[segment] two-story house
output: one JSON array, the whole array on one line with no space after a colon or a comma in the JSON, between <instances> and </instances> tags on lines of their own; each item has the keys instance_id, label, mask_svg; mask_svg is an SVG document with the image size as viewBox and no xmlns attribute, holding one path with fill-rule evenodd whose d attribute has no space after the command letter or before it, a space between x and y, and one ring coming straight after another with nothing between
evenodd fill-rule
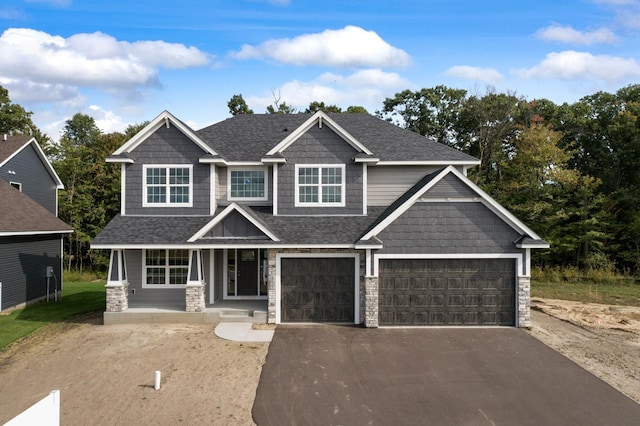
<instances>
[{"instance_id":1,"label":"two-story house","mask_svg":"<svg viewBox=\"0 0 640 426\"><path fill-rule=\"evenodd\" d=\"M49 297L55 298L55 291L62 288L63 237L74 230L57 217L58 207L58 190L63 188L62 182L49 162L35 139L30 136L16 136L0 135L0 311L14 308Z\"/></svg>"},{"instance_id":2,"label":"two-story house","mask_svg":"<svg viewBox=\"0 0 640 426\"><path fill-rule=\"evenodd\" d=\"M238 115L195 132L166 110L106 160L121 165L122 186L121 211L93 241L92 248L111 250L105 323L116 321L118 315L141 308L170 308L202 315L222 302L253 300L262 301L269 323L300 322L333 322L363 324L368 327L383 325L529 325L529 294L531 250L549 245L467 178L466 171L480 162L475 158L367 114L348 114Z\"/></svg>"}]
</instances>

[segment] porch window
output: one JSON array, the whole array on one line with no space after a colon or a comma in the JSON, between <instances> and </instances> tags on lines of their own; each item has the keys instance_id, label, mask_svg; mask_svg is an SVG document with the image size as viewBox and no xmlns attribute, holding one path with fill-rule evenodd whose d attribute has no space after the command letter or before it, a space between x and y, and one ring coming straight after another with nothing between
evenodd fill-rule
<instances>
[{"instance_id":1,"label":"porch window","mask_svg":"<svg viewBox=\"0 0 640 426\"><path fill-rule=\"evenodd\" d=\"M228 196L229 200L267 200L267 174L264 168L245 168L241 169L229 169L228 176Z\"/></svg>"},{"instance_id":2,"label":"porch window","mask_svg":"<svg viewBox=\"0 0 640 426\"><path fill-rule=\"evenodd\" d=\"M159 286L186 285L188 274L189 257L188 250L170 249L151 249L145 251L144 267L146 280L145 286Z\"/></svg>"},{"instance_id":3,"label":"porch window","mask_svg":"<svg viewBox=\"0 0 640 426\"><path fill-rule=\"evenodd\" d=\"M183 166L143 165L144 173L144 182L143 193L144 191L143 206L147 207L154 206L158 207L165 206L183 206L190 207L192 196L192 165Z\"/></svg>"},{"instance_id":4,"label":"porch window","mask_svg":"<svg viewBox=\"0 0 640 426\"><path fill-rule=\"evenodd\" d=\"M344 176L345 174L345 165L296 165L296 197L295 206L345 206L344 194L345 182Z\"/></svg>"}]
</instances>

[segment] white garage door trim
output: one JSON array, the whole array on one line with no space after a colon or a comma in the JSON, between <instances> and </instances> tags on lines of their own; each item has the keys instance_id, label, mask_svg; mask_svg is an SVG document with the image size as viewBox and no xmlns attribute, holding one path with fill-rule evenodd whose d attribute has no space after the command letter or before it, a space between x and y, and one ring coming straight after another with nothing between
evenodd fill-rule
<instances>
[{"instance_id":1,"label":"white garage door trim","mask_svg":"<svg viewBox=\"0 0 640 426\"><path fill-rule=\"evenodd\" d=\"M515 284L515 325L519 324L519 313L518 280L519 276L528 276L530 269L530 251L528 248L526 257L521 254L516 253L496 254L486 253L482 254L464 253L434 254L373 254L374 277L379 277L379 268L380 260L385 259L514 259L516 262L514 282Z\"/></svg>"},{"instance_id":2,"label":"white garage door trim","mask_svg":"<svg viewBox=\"0 0 640 426\"><path fill-rule=\"evenodd\" d=\"M354 277L354 324L359 324L360 320L359 315L360 300L359 295L360 284L359 286L360 276L360 255L357 253L276 253L276 286L275 290L276 296L276 324L281 324L281 258L354 258L354 268L355 272Z\"/></svg>"}]
</instances>

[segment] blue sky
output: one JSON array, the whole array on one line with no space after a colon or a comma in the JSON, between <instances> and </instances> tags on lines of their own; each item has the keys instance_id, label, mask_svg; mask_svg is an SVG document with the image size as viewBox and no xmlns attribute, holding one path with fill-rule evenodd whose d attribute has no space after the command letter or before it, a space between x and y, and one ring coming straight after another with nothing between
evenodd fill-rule
<instances>
[{"instance_id":1,"label":"blue sky","mask_svg":"<svg viewBox=\"0 0 640 426\"><path fill-rule=\"evenodd\" d=\"M241 93L254 112L262 112L277 98L303 110L313 99L340 106L363 105L372 113L382 107L383 100L403 90L445 85L483 95L489 86L500 92L513 92L528 99L547 98L557 103L572 102L598 91L614 92L621 87L640 82L640 0L541 0L528 2L495 0L312 1L300 0L185 0L177 1L149 0L4 0L0 5L0 85L8 89L12 100L32 111L35 124L56 140L65 121L78 111L93 116L103 132L121 131L129 124L150 120L166 109L196 129L229 117L227 103L232 95Z\"/></svg>"}]
</instances>

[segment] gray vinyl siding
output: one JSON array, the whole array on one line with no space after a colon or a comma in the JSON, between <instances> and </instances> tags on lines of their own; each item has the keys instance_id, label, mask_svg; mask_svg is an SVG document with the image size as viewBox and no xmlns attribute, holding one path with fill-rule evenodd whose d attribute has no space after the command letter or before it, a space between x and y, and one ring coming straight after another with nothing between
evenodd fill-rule
<instances>
[{"instance_id":1,"label":"gray vinyl siding","mask_svg":"<svg viewBox=\"0 0 640 426\"><path fill-rule=\"evenodd\" d=\"M389 205L425 176L443 167L438 166L369 166L367 170L367 201L369 206L385 206Z\"/></svg>"},{"instance_id":2,"label":"gray vinyl siding","mask_svg":"<svg viewBox=\"0 0 640 426\"><path fill-rule=\"evenodd\" d=\"M283 152L287 162L279 166L278 175L278 215L327 215L362 214L363 210L363 164L356 164L353 159L358 152L328 127L319 128L314 126L297 140ZM295 207L295 185L296 181L295 170L295 164L345 164L345 207Z\"/></svg>"},{"instance_id":3,"label":"gray vinyl siding","mask_svg":"<svg viewBox=\"0 0 640 426\"><path fill-rule=\"evenodd\" d=\"M384 248L376 253L384 254L401 254L480 253L519 253L523 251L516 248L513 242L521 236L480 202L418 202L376 236L383 241Z\"/></svg>"},{"instance_id":4,"label":"gray vinyl siding","mask_svg":"<svg viewBox=\"0 0 640 426\"><path fill-rule=\"evenodd\" d=\"M38 155L31 144L22 150L4 165L0 169L0 177L8 182L16 182L22 184L22 192L30 197L55 215L57 215L56 206L56 201L57 195L56 184ZM10 170L16 173L12 174L5 173Z\"/></svg>"},{"instance_id":5,"label":"gray vinyl siding","mask_svg":"<svg viewBox=\"0 0 640 426\"><path fill-rule=\"evenodd\" d=\"M234 201L228 199L228 167L216 167L216 197L218 205L223 206L228 205ZM238 202L245 204L248 204L252 206L259 206L272 205L273 195L273 167L269 166L266 171L267 185L267 200L258 200L254 201L250 200L243 200ZM233 166L232 169L237 170L243 169L243 166ZM245 169L250 170L256 166L247 166Z\"/></svg>"},{"instance_id":6,"label":"gray vinyl siding","mask_svg":"<svg viewBox=\"0 0 640 426\"><path fill-rule=\"evenodd\" d=\"M129 285L129 308L160 307L170 307L182 309L186 309L185 290L184 286L177 288L163 288L157 289L143 288L142 283L144 279L142 266L143 254L142 250L128 250L125 252Z\"/></svg>"},{"instance_id":7,"label":"gray vinyl siding","mask_svg":"<svg viewBox=\"0 0 640 426\"><path fill-rule=\"evenodd\" d=\"M471 189L468 185L462 182L459 178L452 174L448 174L424 194L423 199L462 198L471 198L478 197L478 194Z\"/></svg>"},{"instance_id":8,"label":"gray vinyl siding","mask_svg":"<svg viewBox=\"0 0 640 426\"><path fill-rule=\"evenodd\" d=\"M0 282L2 282L2 310L32 301L46 296L46 290L47 280L45 274L47 265L53 267L55 279L50 278L50 293L52 298L56 282L60 285L62 279L61 262L61 236L24 236L22 237L0 237Z\"/></svg>"},{"instance_id":9,"label":"gray vinyl siding","mask_svg":"<svg viewBox=\"0 0 640 426\"><path fill-rule=\"evenodd\" d=\"M204 151L173 126L167 129L166 126L162 126L146 140L132 151L132 155L135 159L135 163L126 165L126 185L125 214L130 215L208 215L210 211L210 164L199 164L199 158L204 155ZM143 166L151 164L182 165L193 165L193 207L143 207Z\"/></svg>"}]
</instances>

